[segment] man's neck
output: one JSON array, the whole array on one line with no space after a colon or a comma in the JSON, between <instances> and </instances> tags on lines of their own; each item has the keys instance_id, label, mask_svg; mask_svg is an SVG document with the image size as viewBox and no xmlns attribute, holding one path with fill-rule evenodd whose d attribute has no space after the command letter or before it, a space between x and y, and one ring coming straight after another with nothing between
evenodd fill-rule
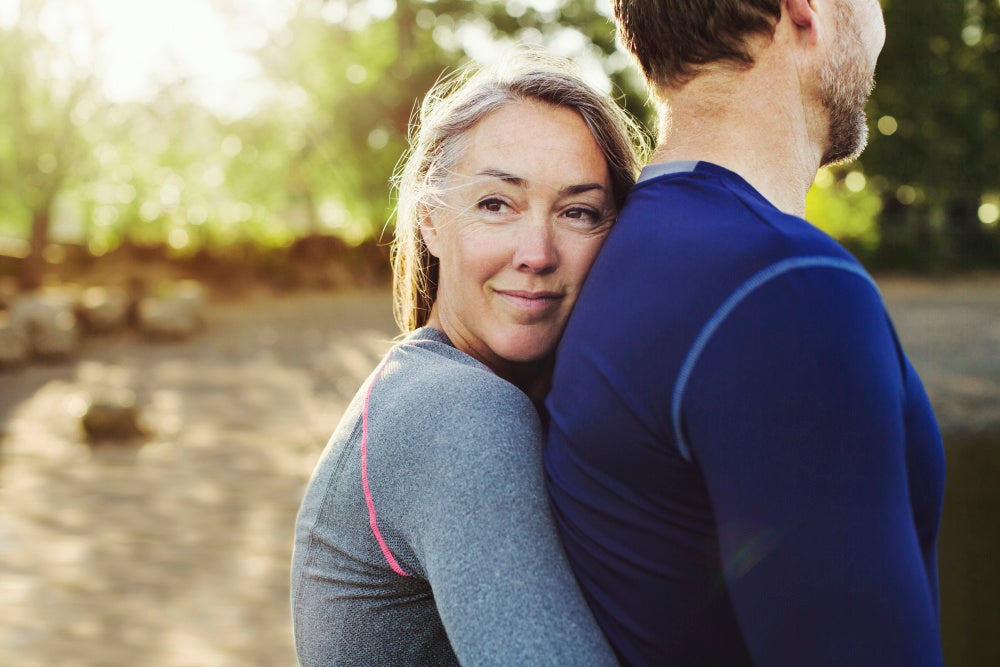
<instances>
[{"instance_id":1,"label":"man's neck","mask_svg":"<svg viewBox=\"0 0 1000 667\"><path fill-rule=\"evenodd\" d=\"M659 143L653 155L653 162L684 161L709 161L737 173L780 210L799 216L804 215L805 197L819 167L825 130L811 125L809 111L803 108L799 91L778 81L768 81L766 69L759 64L750 71L706 72L679 89L665 93L666 103L661 114Z\"/></svg>"}]
</instances>

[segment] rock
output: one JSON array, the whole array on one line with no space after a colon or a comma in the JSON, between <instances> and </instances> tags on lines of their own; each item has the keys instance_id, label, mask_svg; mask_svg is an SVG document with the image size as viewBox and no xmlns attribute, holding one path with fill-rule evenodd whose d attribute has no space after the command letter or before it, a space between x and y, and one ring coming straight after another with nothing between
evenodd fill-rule
<instances>
[{"instance_id":1,"label":"rock","mask_svg":"<svg viewBox=\"0 0 1000 667\"><path fill-rule=\"evenodd\" d=\"M198 332L204 326L205 293L200 283L193 281L180 281L166 297L146 297L140 300L137 307L137 319L139 328L150 336L173 338L187 338Z\"/></svg>"},{"instance_id":2,"label":"rock","mask_svg":"<svg viewBox=\"0 0 1000 667\"><path fill-rule=\"evenodd\" d=\"M71 356L77 349L79 344L79 329L74 312L74 301L66 296L54 294L43 294L18 298L11 307L10 316L14 326L23 328L27 333L31 349L34 354L41 357L60 358Z\"/></svg>"},{"instance_id":3,"label":"rock","mask_svg":"<svg viewBox=\"0 0 1000 667\"><path fill-rule=\"evenodd\" d=\"M146 430L142 425L134 393L123 388L102 395L91 400L81 420L84 431L89 441L124 441L146 436Z\"/></svg>"},{"instance_id":4,"label":"rock","mask_svg":"<svg viewBox=\"0 0 1000 667\"><path fill-rule=\"evenodd\" d=\"M0 309L8 308L12 304L20 290L16 279L10 276L0 276Z\"/></svg>"},{"instance_id":5,"label":"rock","mask_svg":"<svg viewBox=\"0 0 1000 667\"><path fill-rule=\"evenodd\" d=\"M129 296L124 289L115 287L91 287L84 290L80 298L79 309L81 318L91 331L110 331L122 327L127 320L130 302Z\"/></svg>"},{"instance_id":6,"label":"rock","mask_svg":"<svg viewBox=\"0 0 1000 667\"><path fill-rule=\"evenodd\" d=\"M0 368L17 366L27 362L31 354L31 348L27 328L22 323L15 323L8 312L0 312Z\"/></svg>"}]
</instances>

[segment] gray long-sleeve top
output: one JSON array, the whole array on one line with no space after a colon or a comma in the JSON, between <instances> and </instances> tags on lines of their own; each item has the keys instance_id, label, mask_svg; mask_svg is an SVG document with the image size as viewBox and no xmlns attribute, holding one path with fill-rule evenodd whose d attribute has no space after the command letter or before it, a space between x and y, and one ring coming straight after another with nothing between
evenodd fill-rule
<instances>
[{"instance_id":1,"label":"gray long-sleeve top","mask_svg":"<svg viewBox=\"0 0 1000 667\"><path fill-rule=\"evenodd\" d=\"M327 446L310 481L298 517L292 571L292 600L296 647L302 667L342 665L612 665L616 662L577 588L553 526L542 476L540 420L529 398L480 363L452 347L444 333L426 327L415 332L389 352L355 397Z\"/></svg>"}]
</instances>

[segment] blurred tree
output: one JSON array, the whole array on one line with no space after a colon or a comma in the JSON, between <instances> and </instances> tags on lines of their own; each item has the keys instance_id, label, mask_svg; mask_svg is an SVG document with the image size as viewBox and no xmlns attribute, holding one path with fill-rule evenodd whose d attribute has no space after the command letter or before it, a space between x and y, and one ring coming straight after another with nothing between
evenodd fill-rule
<instances>
[{"instance_id":1,"label":"blurred tree","mask_svg":"<svg viewBox=\"0 0 1000 667\"><path fill-rule=\"evenodd\" d=\"M30 220L29 244L19 278L25 288L35 287L40 283L43 255L48 244L51 216L61 194L74 185L93 175L93 165L83 126L93 118L103 106L94 84L95 67L78 67L85 53L95 53L93 45L99 38L88 21L90 17L83 6L58 16L45 0L24 0L20 3L18 22L9 28L0 27L0 68L5 83L0 93L0 204L0 218ZM73 29L77 49L68 50L56 42Z\"/></svg>"},{"instance_id":2,"label":"blurred tree","mask_svg":"<svg viewBox=\"0 0 1000 667\"><path fill-rule=\"evenodd\" d=\"M101 98L99 62L82 63L67 46L71 39L53 39L52 17L74 10L54 23L95 44L100 38L85 12L90 3L70 0L25 0L15 26L4 30L0 59L7 85L0 95L0 174L0 230L19 237L30 224L31 251L23 276L25 284L36 284L52 217L72 219L92 254L100 255L123 242L164 243L179 251L246 240L267 246L286 245L300 235L332 233L354 242L379 234L391 213L389 178L406 145L409 120L421 97L446 72L468 61L496 58L501 46L515 40L549 47L579 61L596 83L614 91L638 117L649 114L627 58L615 51L613 30L600 0L550 0L530 2L491 0L304 0L258 54L274 93L254 114L226 121L199 107L184 81L175 82L145 102L108 104ZM214 6L231 13L240 8L233 0L213 0Z\"/></svg>"},{"instance_id":3,"label":"blurred tree","mask_svg":"<svg viewBox=\"0 0 1000 667\"><path fill-rule=\"evenodd\" d=\"M981 266L1000 263L1000 241L989 205L981 214L983 202L1000 193L1000 23L1000 4L994 0L967 0L947 2L883 0L888 38L878 66L878 82L869 109L875 132L861 162L872 183L883 193L884 208L880 217L883 262L893 264Z\"/></svg>"},{"instance_id":4,"label":"blurred tree","mask_svg":"<svg viewBox=\"0 0 1000 667\"><path fill-rule=\"evenodd\" d=\"M233 207L231 192L225 185L223 165L234 148L223 139L226 135L221 122L210 112L193 101L182 80L160 89L154 98L145 104L118 104L110 111L105 122L94 131L95 152L101 167L100 173L80 198L83 205L92 208L92 226L87 235L93 254L101 254L126 241L139 245L153 245L165 242L174 252L191 252L209 240L212 234L208 229L213 222L228 222Z\"/></svg>"},{"instance_id":5,"label":"blurred tree","mask_svg":"<svg viewBox=\"0 0 1000 667\"><path fill-rule=\"evenodd\" d=\"M10 28L0 28L0 68L5 83L0 93L0 200L3 217L30 220L30 242L19 279L25 288L39 285L44 252L48 242L49 226L53 208L61 192L74 180L86 177L89 172L87 143L80 126L93 115L97 107L92 74L82 74L70 64L73 55L57 49L52 34L59 32L61 23L49 21L47 31L43 29L43 12L46 3L41 0L25 0L20 3L19 22ZM86 21L86 15L63 17L70 21Z\"/></svg>"}]
</instances>

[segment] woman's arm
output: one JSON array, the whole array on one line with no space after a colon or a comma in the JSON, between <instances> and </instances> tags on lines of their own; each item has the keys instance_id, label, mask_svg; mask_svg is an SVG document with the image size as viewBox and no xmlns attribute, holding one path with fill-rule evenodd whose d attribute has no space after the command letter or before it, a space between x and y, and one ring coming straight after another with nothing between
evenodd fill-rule
<instances>
[{"instance_id":1,"label":"woman's arm","mask_svg":"<svg viewBox=\"0 0 1000 667\"><path fill-rule=\"evenodd\" d=\"M564 555L550 512L542 473L540 425L532 404L522 393L497 378L471 383L452 377L446 387L428 395L420 417L408 426L408 460L395 463L406 468L382 516L405 536L433 590L435 601L454 651L464 665L615 665L616 661L584 601ZM376 452L370 453L369 472L375 476L380 463Z\"/></svg>"}]
</instances>

